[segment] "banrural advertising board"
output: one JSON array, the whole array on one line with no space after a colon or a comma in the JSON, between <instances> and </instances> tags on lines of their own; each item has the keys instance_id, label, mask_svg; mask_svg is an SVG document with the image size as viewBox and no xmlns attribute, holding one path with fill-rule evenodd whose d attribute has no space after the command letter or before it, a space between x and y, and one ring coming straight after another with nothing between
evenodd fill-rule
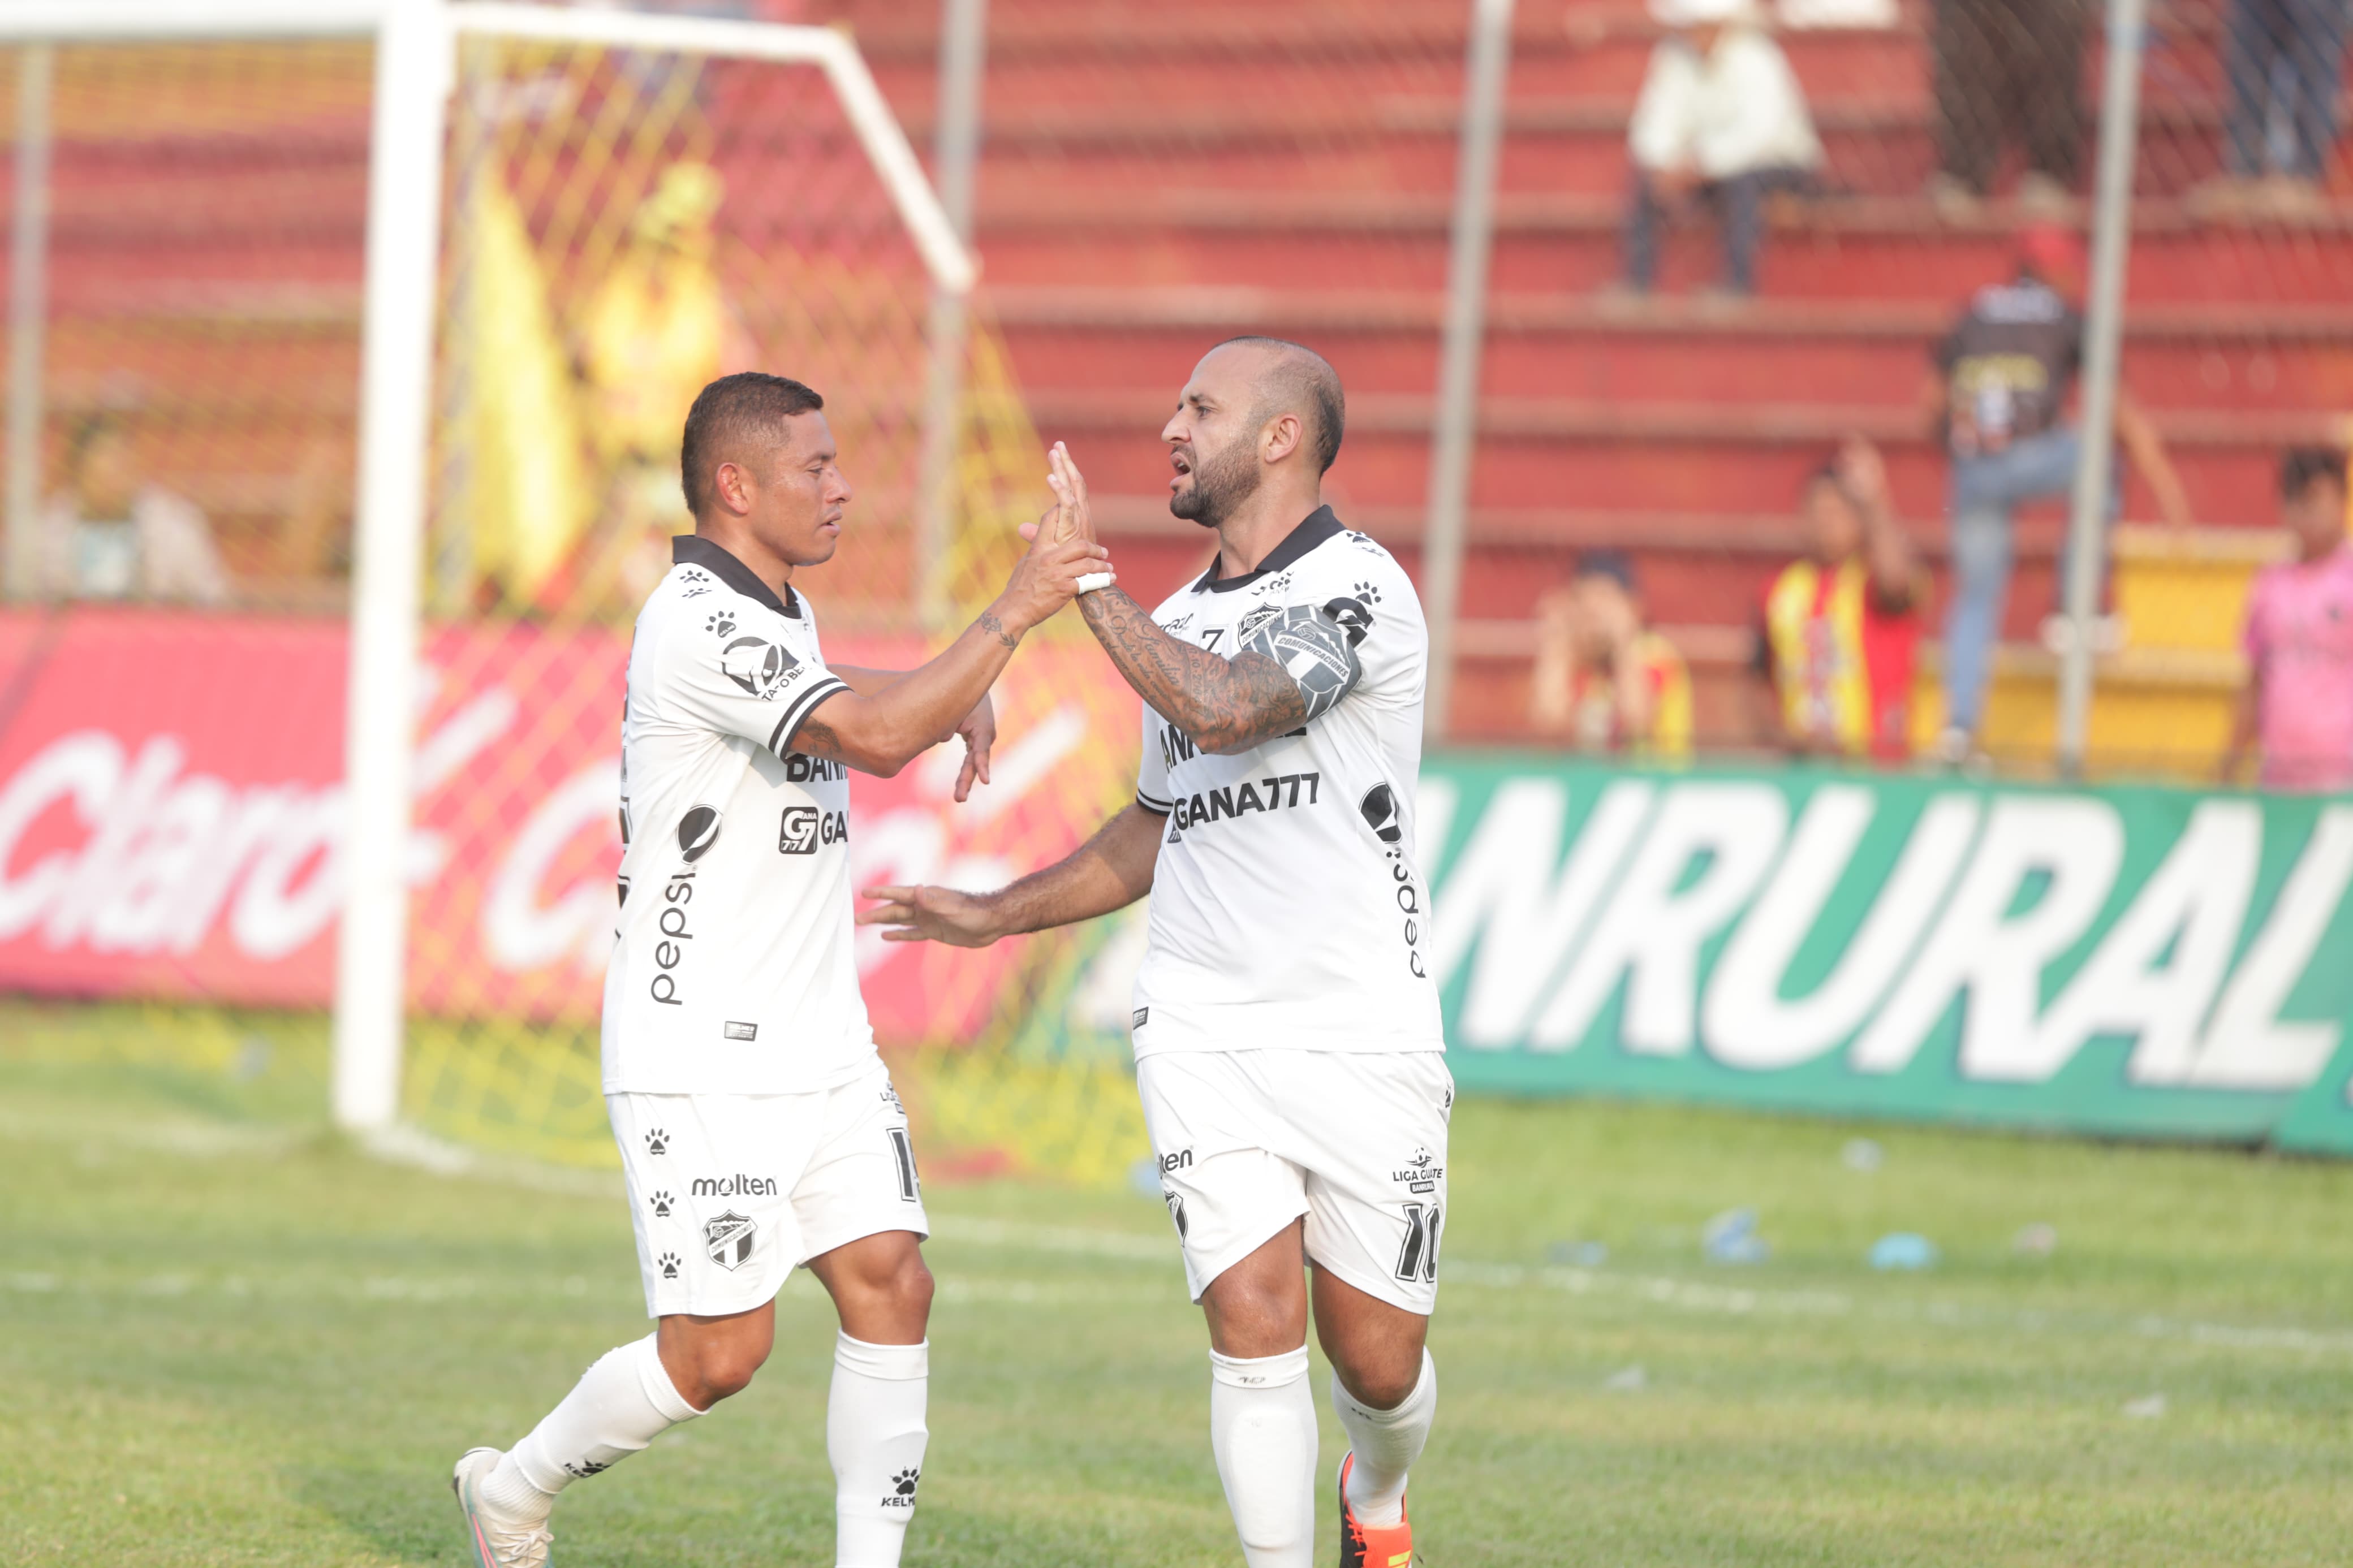
<instances>
[{"instance_id":1,"label":"banrural advertising board","mask_svg":"<svg viewBox=\"0 0 2353 1568\"><path fill-rule=\"evenodd\" d=\"M2056 789L1812 769L1652 772L1538 756L1435 755L1419 783L1418 848L1432 907L1422 950L1445 1003L1454 1075L1465 1089L1527 1093L1600 1092L2125 1133L2257 1141L2352 1153L2353 800L2139 788ZM344 627L339 623L80 609L0 616L0 991L320 1008L331 997L340 837ZM412 869L410 1001L421 1012L593 1023L610 940L624 633L521 626L434 628L424 641ZM854 780L850 851L859 885L910 879L989 886L1065 854L1124 798L1134 777L1134 698L1084 640L1032 649L1002 683L996 783L961 806L952 800L955 747L891 780ZM879 1035L889 1044L970 1042L1015 997L1036 1020L1124 1019L1136 942L1107 939L1078 973L1027 974L1018 942L976 952L861 941L858 962ZM836 657L888 666L921 656L916 646L841 637Z\"/></svg>"},{"instance_id":2,"label":"banrural advertising board","mask_svg":"<svg viewBox=\"0 0 2353 1568\"><path fill-rule=\"evenodd\" d=\"M1537 758L1482 758L1433 757L1422 778L1418 834L1437 914L1433 972L1446 1004L1453 1074L1466 1090L1613 1093L2116 1132L2279 1142L2353 1152L2347 1022L2353 1017L2353 800L2135 788L2037 788L1810 770L1646 773Z\"/></svg>"}]
</instances>

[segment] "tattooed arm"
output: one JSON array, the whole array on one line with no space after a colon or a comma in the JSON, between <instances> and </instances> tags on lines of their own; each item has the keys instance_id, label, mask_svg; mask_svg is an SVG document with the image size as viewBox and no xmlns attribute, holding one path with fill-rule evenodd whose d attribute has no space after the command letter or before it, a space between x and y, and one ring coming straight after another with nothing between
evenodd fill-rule
<instances>
[{"instance_id":1,"label":"tattooed arm","mask_svg":"<svg viewBox=\"0 0 2353 1568\"><path fill-rule=\"evenodd\" d=\"M1280 663L1267 653L1247 646L1230 660L1180 640L1160 628L1140 604L1114 585L1081 597L1082 615L1117 668L1145 702L1202 749L1216 754L1237 754L1303 726L1310 717L1305 694Z\"/></svg>"},{"instance_id":2,"label":"tattooed arm","mask_svg":"<svg viewBox=\"0 0 2353 1568\"><path fill-rule=\"evenodd\" d=\"M1346 695L1362 673L1355 647L1364 635L1363 626L1343 627L1327 615L1301 605L1271 610L1228 659L1170 636L1131 596L1113 586L1080 597L1081 613L1115 666L1148 705L1201 748L1215 754L1237 754L1303 727ZM1026 534L1092 539L1085 480L1060 442L1050 450L1050 481L1058 508Z\"/></svg>"}]
</instances>

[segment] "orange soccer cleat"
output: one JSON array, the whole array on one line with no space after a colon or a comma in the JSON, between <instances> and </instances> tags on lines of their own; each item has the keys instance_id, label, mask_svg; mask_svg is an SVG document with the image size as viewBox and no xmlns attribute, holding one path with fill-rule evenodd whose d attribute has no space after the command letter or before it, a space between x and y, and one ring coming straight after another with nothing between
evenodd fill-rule
<instances>
[{"instance_id":1,"label":"orange soccer cleat","mask_svg":"<svg viewBox=\"0 0 2353 1568\"><path fill-rule=\"evenodd\" d=\"M1348 1503L1346 1485L1354 1459L1353 1452L1344 1457L1337 1477L1341 1521L1341 1568L1412 1568L1414 1554L1409 1520L1400 1499L1398 1522L1393 1526L1377 1528L1365 1526L1356 1518Z\"/></svg>"}]
</instances>

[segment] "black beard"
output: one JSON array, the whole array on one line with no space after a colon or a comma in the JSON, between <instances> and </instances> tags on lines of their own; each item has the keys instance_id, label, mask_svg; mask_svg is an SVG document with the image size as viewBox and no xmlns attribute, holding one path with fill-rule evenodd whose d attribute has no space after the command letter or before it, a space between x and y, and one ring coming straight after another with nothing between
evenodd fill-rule
<instances>
[{"instance_id":1,"label":"black beard","mask_svg":"<svg viewBox=\"0 0 2353 1568\"><path fill-rule=\"evenodd\" d=\"M1250 445L1237 441L1204 463L1197 462L1192 471L1193 488L1172 498L1168 506L1173 515L1211 529L1219 527L1258 489L1262 475Z\"/></svg>"}]
</instances>

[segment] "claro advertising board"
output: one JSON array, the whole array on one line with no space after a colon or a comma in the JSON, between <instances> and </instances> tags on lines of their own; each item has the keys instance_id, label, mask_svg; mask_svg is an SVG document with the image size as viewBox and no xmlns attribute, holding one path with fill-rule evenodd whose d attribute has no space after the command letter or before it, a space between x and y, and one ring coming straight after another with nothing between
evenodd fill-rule
<instances>
[{"instance_id":1,"label":"claro advertising board","mask_svg":"<svg viewBox=\"0 0 2353 1568\"><path fill-rule=\"evenodd\" d=\"M2113 1132L2284 1142L2353 1152L2347 1024L2353 1019L2353 800L2133 788L2036 788L1809 770L1650 773L1539 759L1440 757L1424 770L1419 835L1435 900L1434 977L1443 989L1455 1077L1466 1089L1609 1093Z\"/></svg>"},{"instance_id":2,"label":"claro advertising board","mask_svg":"<svg viewBox=\"0 0 2353 1568\"><path fill-rule=\"evenodd\" d=\"M130 996L315 1009L331 1001L340 878L346 629L340 622L227 617L140 610L79 609L44 616L0 614L0 990L54 996ZM429 628L419 669L407 986L413 1005L438 1016L511 1016L595 1025L611 943L618 860L619 720L629 643L625 630L512 625ZM1001 731L990 784L960 806L952 798L961 746L941 746L889 781L858 775L853 784L851 869L861 883L924 880L989 886L1068 852L1133 784L1137 704L1090 644L1033 645L997 688ZM891 1043L968 1040L986 1028L1020 963L1013 944L978 952L886 943L870 931L857 946L861 979L879 1037ZM924 652L909 640L828 635L827 654L835 663L904 668Z\"/></svg>"},{"instance_id":3,"label":"claro advertising board","mask_svg":"<svg viewBox=\"0 0 2353 1568\"><path fill-rule=\"evenodd\" d=\"M2145 1135L2258 1141L2353 1154L2353 800L2149 788L2044 788L1811 769L1648 771L1531 756L1437 754L1424 767L1418 832L1455 1077L1466 1089L1535 1094L1594 1092ZM345 659L340 624L80 609L49 616L0 615L0 990L319 1007L331 997ZM409 993L425 1012L594 1020L611 931L623 633L516 626L431 631L420 680ZM1123 799L1132 782L1135 702L1090 644L1028 648L999 689L1004 725L992 786L955 805L953 745L891 780L854 780L851 856L858 879L990 885L1067 853ZM859 963L879 1035L894 1043L968 1041L997 1016L1019 971L1015 943L976 952L862 942ZM1032 1013L1122 1016L1135 942L1117 940ZM893 667L921 655L913 645L828 637L835 660Z\"/></svg>"}]
</instances>

